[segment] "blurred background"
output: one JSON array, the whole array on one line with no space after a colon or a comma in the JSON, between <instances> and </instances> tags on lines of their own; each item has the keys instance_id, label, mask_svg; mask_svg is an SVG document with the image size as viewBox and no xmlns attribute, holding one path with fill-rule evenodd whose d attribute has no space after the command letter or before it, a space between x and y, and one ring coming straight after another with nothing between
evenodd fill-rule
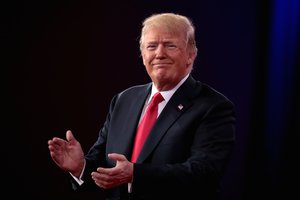
<instances>
[{"instance_id":1,"label":"blurred background","mask_svg":"<svg viewBox=\"0 0 300 200\"><path fill-rule=\"evenodd\" d=\"M196 37L199 53L194 67L193 76L197 79L210 85L224 94L236 104L237 117L236 144L232 158L222 183L222 200L283 199L297 199L299 186L300 106L299 58L300 20L300 0L233 0L223 1L219 0L201 1L152 0L78 1L11 1L1 2L1 41L2 53L1 76L2 94L1 157L4 191L11 197L19 195L33 199L104 199L103 193L73 193L64 173L52 162L48 150L47 141L55 136L64 137L66 130L71 129L86 152L96 139L99 130L104 122L110 101L113 95L132 85L143 84L150 81L145 71L140 57L138 40L143 19L153 13L164 12L173 12L190 17L196 26Z\"/></svg>"}]
</instances>

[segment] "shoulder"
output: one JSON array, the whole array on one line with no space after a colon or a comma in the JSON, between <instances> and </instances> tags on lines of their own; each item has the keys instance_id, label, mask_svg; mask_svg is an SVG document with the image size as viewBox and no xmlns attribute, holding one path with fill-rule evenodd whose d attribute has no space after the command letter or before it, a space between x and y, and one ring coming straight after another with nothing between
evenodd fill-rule
<instances>
[{"instance_id":1,"label":"shoulder","mask_svg":"<svg viewBox=\"0 0 300 200\"><path fill-rule=\"evenodd\" d=\"M186 91L186 94L189 94L193 97L191 98L201 99L201 101L205 100L210 102L213 103L220 101L224 101L232 103L230 99L222 93L208 84L195 79L192 77L190 77L182 87L183 91Z\"/></svg>"},{"instance_id":2,"label":"shoulder","mask_svg":"<svg viewBox=\"0 0 300 200\"><path fill-rule=\"evenodd\" d=\"M147 83L149 84L136 85L128 88L118 93L117 96L120 97L134 96L138 95L142 93L149 92L147 91L151 89L151 83Z\"/></svg>"},{"instance_id":3,"label":"shoulder","mask_svg":"<svg viewBox=\"0 0 300 200\"><path fill-rule=\"evenodd\" d=\"M231 101L228 97L216 89L209 85L204 83L201 83L202 87L202 92L204 95L212 98L221 100L226 101Z\"/></svg>"},{"instance_id":4,"label":"shoulder","mask_svg":"<svg viewBox=\"0 0 300 200\"><path fill-rule=\"evenodd\" d=\"M114 95L112 102L123 101L135 101L140 98L147 96L147 95L151 89L151 83L147 83L149 84L144 84L132 86L128 88L127 88L120 92Z\"/></svg>"},{"instance_id":5,"label":"shoulder","mask_svg":"<svg viewBox=\"0 0 300 200\"><path fill-rule=\"evenodd\" d=\"M208 84L198 81L197 80L195 85L194 92L194 97L195 103L203 106L212 107L223 105L224 106L229 107L233 110L235 106L233 102L224 94L218 90Z\"/></svg>"}]
</instances>

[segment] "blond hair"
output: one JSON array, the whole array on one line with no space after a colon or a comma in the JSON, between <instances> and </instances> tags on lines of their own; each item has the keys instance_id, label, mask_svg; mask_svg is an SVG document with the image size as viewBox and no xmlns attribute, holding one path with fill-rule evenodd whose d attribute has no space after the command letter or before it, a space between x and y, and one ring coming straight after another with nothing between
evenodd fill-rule
<instances>
[{"instance_id":1,"label":"blond hair","mask_svg":"<svg viewBox=\"0 0 300 200\"><path fill-rule=\"evenodd\" d=\"M188 47L197 52L197 50L195 38L195 28L191 20L185 16L177 14L171 13L163 13L159 14L154 14L147 18L143 21L141 35L139 43L140 43L140 49L142 49L143 42L144 38L144 36L150 29L155 28L160 28L172 33L181 33L185 35L186 36L185 41L187 43Z\"/></svg>"}]
</instances>

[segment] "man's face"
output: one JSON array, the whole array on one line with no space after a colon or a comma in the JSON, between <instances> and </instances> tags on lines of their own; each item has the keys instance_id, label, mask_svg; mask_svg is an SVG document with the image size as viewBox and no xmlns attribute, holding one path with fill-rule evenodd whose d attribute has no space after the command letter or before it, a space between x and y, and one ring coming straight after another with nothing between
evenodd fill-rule
<instances>
[{"instance_id":1,"label":"man's face","mask_svg":"<svg viewBox=\"0 0 300 200\"><path fill-rule=\"evenodd\" d=\"M179 81L190 72L191 68L190 64L195 60L195 54L189 51L185 40L185 35L181 34L176 34L168 32L158 29L151 29L144 35L144 39L142 45L141 50L143 62L150 77L154 83L156 87L160 90L169 90L176 86Z\"/></svg>"}]
</instances>

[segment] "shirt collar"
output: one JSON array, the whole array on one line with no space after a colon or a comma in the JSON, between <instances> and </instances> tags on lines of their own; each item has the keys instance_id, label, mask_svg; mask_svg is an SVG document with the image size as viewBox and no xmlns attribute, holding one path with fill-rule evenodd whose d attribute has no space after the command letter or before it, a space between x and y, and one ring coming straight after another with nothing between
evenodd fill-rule
<instances>
[{"instance_id":1,"label":"shirt collar","mask_svg":"<svg viewBox=\"0 0 300 200\"><path fill-rule=\"evenodd\" d=\"M166 102L168 102L172 96L180 86L184 83L187 78L188 78L189 74L187 74L173 89L165 91L162 91L160 92ZM154 95L154 94L158 92L158 90L152 82L152 87L150 96L147 102L147 104L151 102L150 101Z\"/></svg>"}]
</instances>

